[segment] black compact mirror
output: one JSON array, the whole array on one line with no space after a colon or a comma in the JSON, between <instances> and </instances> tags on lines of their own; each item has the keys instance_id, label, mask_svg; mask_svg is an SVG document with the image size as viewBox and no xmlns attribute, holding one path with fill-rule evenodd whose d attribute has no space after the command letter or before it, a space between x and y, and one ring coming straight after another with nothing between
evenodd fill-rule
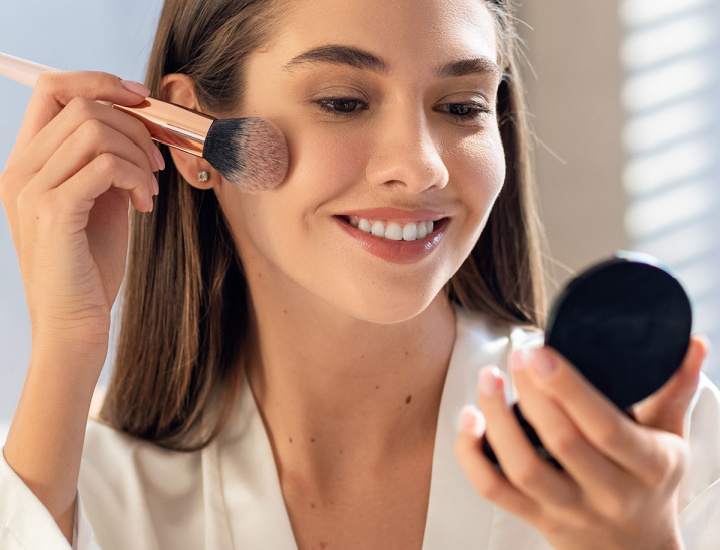
<instances>
[{"instance_id":1,"label":"black compact mirror","mask_svg":"<svg viewBox=\"0 0 720 550\"><path fill-rule=\"evenodd\" d=\"M650 256L638 253L620 252L610 259L588 269L568 284L556 300L549 315L545 335L545 344L555 349L572 363L583 376L619 407L630 414L630 407L658 390L680 366L689 346L692 322L691 303L681 284L671 272ZM544 448L531 426L523 417L516 403L514 410L526 434L542 456L560 467ZM497 460L487 441L483 438L483 451L497 465Z\"/></svg>"}]
</instances>

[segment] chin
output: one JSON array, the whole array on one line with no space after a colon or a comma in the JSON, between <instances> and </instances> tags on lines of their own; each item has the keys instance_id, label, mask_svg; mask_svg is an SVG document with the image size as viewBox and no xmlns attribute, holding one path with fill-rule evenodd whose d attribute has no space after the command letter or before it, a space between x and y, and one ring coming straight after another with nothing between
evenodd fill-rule
<instances>
[{"instance_id":1,"label":"chin","mask_svg":"<svg viewBox=\"0 0 720 550\"><path fill-rule=\"evenodd\" d=\"M337 308L354 318L372 323L389 325L405 322L423 313L438 296L442 291L443 285L421 288L416 285L409 285L402 290L386 291L376 288L369 292L346 292L336 304Z\"/></svg>"}]
</instances>

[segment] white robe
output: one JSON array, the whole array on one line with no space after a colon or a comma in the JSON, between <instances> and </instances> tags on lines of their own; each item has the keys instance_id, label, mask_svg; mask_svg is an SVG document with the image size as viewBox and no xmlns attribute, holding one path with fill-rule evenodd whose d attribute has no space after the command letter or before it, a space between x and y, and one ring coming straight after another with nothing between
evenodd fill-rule
<instances>
[{"instance_id":1,"label":"white robe","mask_svg":"<svg viewBox=\"0 0 720 550\"><path fill-rule=\"evenodd\" d=\"M88 424L80 474L75 548L82 550L198 549L229 550L297 550L284 501L268 437L248 384L244 385L236 412L220 436L204 450L192 453L172 452L126 435L92 420ZM476 316L457 310L457 335L442 396L437 428L423 550L548 550L549 546L534 529L480 497L471 486L456 460L453 450L459 412L465 403L476 403L477 371L484 365L495 364L505 371L508 353L515 347L538 344L538 338L521 330L503 331ZM692 457L681 487L681 526L687 550L719 550L720 542L720 392L703 376L688 419ZM67 550L70 546L48 512L2 458L0 462L0 547L4 550Z\"/></svg>"}]
</instances>

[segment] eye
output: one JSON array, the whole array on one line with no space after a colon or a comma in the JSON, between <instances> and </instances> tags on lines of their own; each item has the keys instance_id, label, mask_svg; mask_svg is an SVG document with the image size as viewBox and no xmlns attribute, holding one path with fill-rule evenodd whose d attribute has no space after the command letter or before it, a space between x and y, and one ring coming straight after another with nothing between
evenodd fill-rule
<instances>
[{"instance_id":1,"label":"eye","mask_svg":"<svg viewBox=\"0 0 720 550\"><path fill-rule=\"evenodd\" d=\"M461 104L449 104L448 107L448 113L453 115L460 116L466 116L474 112L469 105Z\"/></svg>"},{"instance_id":2,"label":"eye","mask_svg":"<svg viewBox=\"0 0 720 550\"><path fill-rule=\"evenodd\" d=\"M368 108L368 104L362 100L347 98L324 98L324 99L315 100L322 110L336 116L350 116L357 112Z\"/></svg>"},{"instance_id":3,"label":"eye","mask_svg":"<svg viewBox=\"0 0 720 550\"><path fill-rule=\"evenodd\" d=\"M468 124L479 123L485 117L493 113L493 111L483 104L474 102L468 103L450 103L439 105L436 110L446 114L455 121L462 124Z\"/></svg>"}]
</instances>

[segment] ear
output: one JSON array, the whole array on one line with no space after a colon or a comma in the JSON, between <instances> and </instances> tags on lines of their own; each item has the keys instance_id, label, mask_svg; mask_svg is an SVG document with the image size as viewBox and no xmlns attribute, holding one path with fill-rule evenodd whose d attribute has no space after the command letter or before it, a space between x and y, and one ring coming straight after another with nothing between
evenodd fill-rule
<instances>
[{"instance_id":1,"label":"ear","mask_svg":"<svg viewBox=\"0 0 720 550\"><path fill-rule=\"evenodd\" d=\"M174 163L180 173L187 182L194 187L203 190L211 189L220 182L220 176L205 159L187 153L174 148L169 148ZM199 108L195 91L194 82L188 75L180 74L169 74L162 79L160 96L162 100L195 110ZM199 178L200 172L206 172L208 176L205 182L203 177Z\"/></svg>"}]
</instances>

